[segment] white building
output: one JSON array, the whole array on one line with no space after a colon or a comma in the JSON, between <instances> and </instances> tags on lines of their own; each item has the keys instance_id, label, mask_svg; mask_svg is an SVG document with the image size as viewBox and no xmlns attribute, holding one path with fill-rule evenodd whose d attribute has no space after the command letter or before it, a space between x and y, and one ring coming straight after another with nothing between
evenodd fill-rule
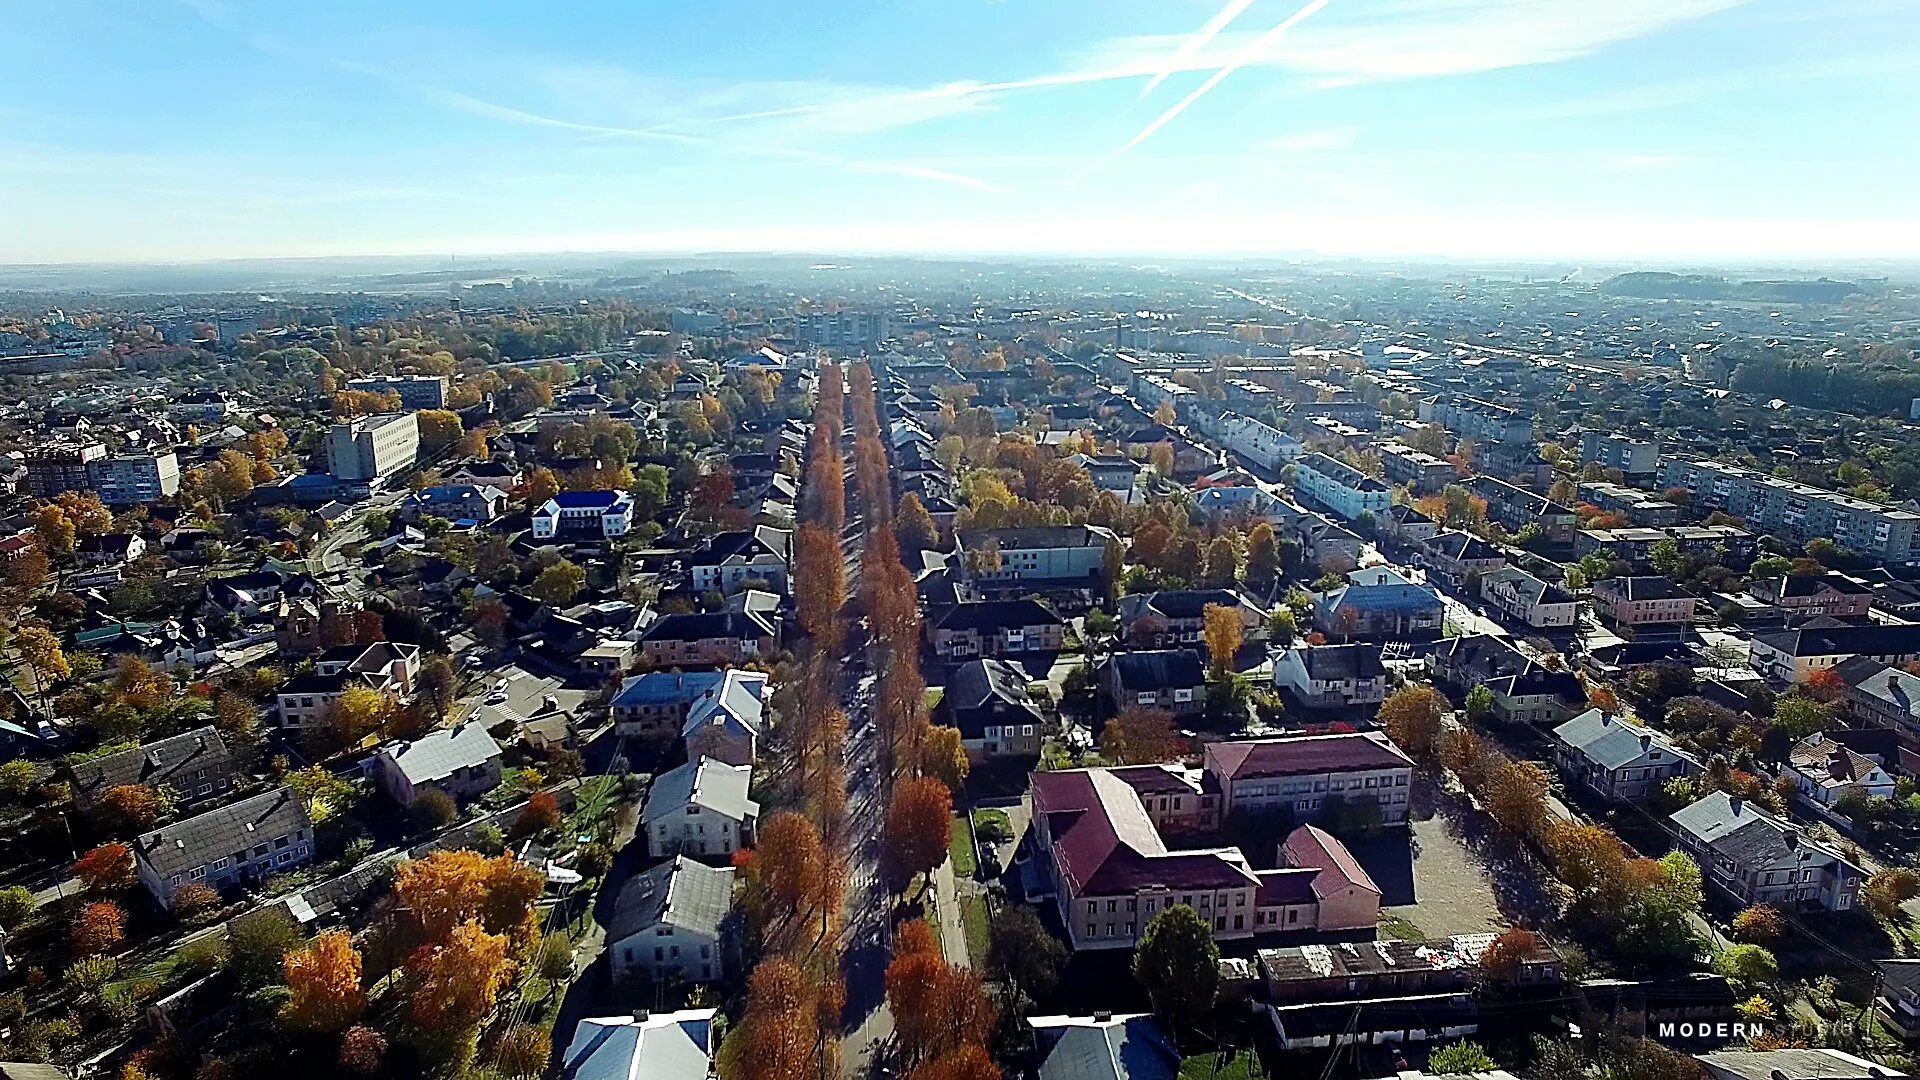
<instances>
[{"instance_id":1,"label":"white building","mask_svg":"<svg viewBox=\"0 0 1920 1080\"><path fill-rule=\"evenodd\" d=\"M327 454L330 474L338 480L351 483L364 483L386 478L415 464L419 446L418 420L412 412L364 417L332 425L327 440Z\"/></svg>"},{"instance_id":2,"label":"white building","mask_svg":"<svg viewBox=\"0 0 1920 1080\"><path fill-rule=\"evenodd\" d=\"M567 536L589 539L613 539L626 535L631 525L634 503L632 496L625 491L560 492L531 515L532 535L535 539L551 539Z\"/></svg>"},{"instance_id":3,"label":"white building","mask_svg":"<svg viewBox=\"0 0 1920 1080\"><path fill-rule=\"evenodd\" d=\"M583 1019L576 1028L573 1039L561 1058L561 1075L572 1080L627 1080L634 1077L649 1080L708 1080L713 1070L713 1007L654 1013L643 1010L624 1015Z\"/></svg>"},{"instance_id":4,"label":"white building","mask_svg":"<svg viewBox=\"0 0 1920 1080\"><path fill-rule=\"evenodd\" d=\"M116 507L137 505L173 496L179 491L181 474L176 453L171 449L151 452L132 452L96 459L88 463L88 473L103 504Z\"/></svg>"},{"instance_id":5,"label":"white building","mask_svg":"<svg viewBox=\"0 0 1920 1080\"><path fill-rule=\"evenodd\" d=\"M1299 439L1264 422L1240 414L1230 413L1223 416L1220 421L1226 449L1269 470L1276 470L1300 457L1305 451L1305 444Z\"/></svg>"},{"instance_id":6,"label":"white building","mask_svg":"<svg viewBox=\"0 0 1920 1080\"><path fill-rule=\"evenodd\" d=\"M684 854L700 857L728 856L751 844L760 806L747 796L752 777L752 765L732 765L705 757L679 766L655 778L641 816L653 855Z\"/></svg>"},{"instance_id":7,"label":"white building","mask_svg":"<svg viewBox=\"0 0 1920 1080\"><path fill-rule=\"evenodd\" d=\"M697 983L710 983L726 978L725 929L730 911L734 874L733 867L710 867L683 856L679 856L632 877L618 894L607 937L613 980L617 986L646 974L656 980L675 977Z\"/></svg>"},{"instance_id":8,"label":"white building","mask_svg":"<svg viewBox=\"0 0 1920 1080\"><path fill-rule=\"evenodd\" d=\"M468 721L453 728L433 731L416 740L392 742L382 747L374 762L381 788L402 807L408 807L428 788L437 788L457 802L474 799L498 786L502 778L502 751L480 722Z\"/></svg>"},{"instance_id":9,"label":"white building","mask_svg":"<svg viewBox=\"0 0 1920 1080\"><path fill-rule=\"evenodd\" d=\"M381 394L390 392L397 395L403 410L445 409L449 381L446 376L436 375L410 374L406 375L378 375L352 379L347 384L350 390Z\"/></svg>"},{"instance_id":10,"label":"white building","mask_svg":"<svg viewBox=\"0 0 1920 1080\"><path fill-rule=\"evenodd\" d=\"M1392 505L1391 491L1383 482L1323 453L1312 453L1293 463L1295 488L1305 497L1347 521L1355 520L1365 514L1380 515Z\"/></svg>"}]
</instances>

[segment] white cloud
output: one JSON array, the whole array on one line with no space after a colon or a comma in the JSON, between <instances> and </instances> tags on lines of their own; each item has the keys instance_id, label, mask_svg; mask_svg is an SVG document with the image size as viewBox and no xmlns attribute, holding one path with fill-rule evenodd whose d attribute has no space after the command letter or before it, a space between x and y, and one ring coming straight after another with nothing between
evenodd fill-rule
<instances>
[{"instance_id":1,"label":"white cloud","mask_svg":"<svg viewBox=\"0 0 1920 1080\"><path fill-rule=\"evenodd\" d=\"M1325 130L1294 133L1263 140L1260 144L1264 149L1293 154L1309 154L1350 149L1357 141L1358 133L1351 127Z\"/></svg>"},{"instance_id":2,"label":"white cloud","mask_svg":"<svg viewBox=\"0 0 1920 1080\"><path fill-rule=\"evenodd\" d=\"M1603 48L1740 6L1747 0L1378 0L1371 4L1356 2L1274 41L1259 43L1258 35L1245 31L1226 31L1186 61L1188 70L1213 70L1227 64L1251 46L1259 46L1253 62L1319 76L1323 85L1462 74L1575 59ZM1174 42L1162 34L1115 38L1098 47L1084 62L1084 70L1111 72L1151 70Z\"/></svg>"}]
</instances>

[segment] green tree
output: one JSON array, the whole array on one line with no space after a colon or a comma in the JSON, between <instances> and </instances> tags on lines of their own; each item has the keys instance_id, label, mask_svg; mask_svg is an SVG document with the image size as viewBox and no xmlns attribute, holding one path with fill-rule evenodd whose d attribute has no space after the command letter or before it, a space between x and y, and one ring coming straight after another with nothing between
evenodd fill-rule
<instances>
[{"instance_id":1,"label":"green tree","mask_svg":"<svg viewBox=\"0 0 1920 1080\"><path fill-rule=\"evenodd\" d=\"M563 607L571 604L586 583L585 570L568 560L562 559L541 571L529 589L529 595L546 604Z\"/></svg>"},{"instance_id":2,"label":"green tree","mask_svg":"<svg viewBox=\"0 0 1920 1080\"><path fill-rule=\"evenodd\" d=\"M32 763L23 759L15 759L0 766L0 794L15 800L23 798L32 788L37 779L37 770Z\"/></svg>"},{"instance_id":3,"label":"green tree","mask_svg":"<svg viewBox=\"0 0 1920 1080\"><path fill-rule=\"evenodd\" d=\"M1752 991L1775 981L1779 974L1779 965L1773 953L1761 945L1748 943L1734 945L1721 952L1714 960L1714 971L1731 981L1743 991Z\"/></svg>"},{"instance_id":4,"label":"green tree","mask_svg":"<svg viewBox=\"0 0 1920 1080\"><path fill-rule=\"evenodd\" d=\"M1480 1044L1472 1041L1460 1041L1440 1047L1430 1054L1427 1071L1435 1075L1459 1075L1486 1072L1494 1069L1496 1064Z\"/></svg>"},{"instance_id":5,"label":"green tree","mask_svg":"<svg viewBox=\"0 0 1920 1080\"><path fill-rule=\"evenodd\" d=\"M987 963L989 971L1011 989L1016 996L1033 1001L1053 989L1068 958L1066 947L1047 930L1032 908L1024 905L1010 905L995 913L989 929L989 952Z\"/></svg>"},{"instance_id":6,"label":"green tree","mask_svg":"<svg viewBox=\"0 0 1920 1080\"><path fill-rule=\"evenodd\" d=\"M1650 547L1648 554L1649 562L1656 571L1671 578L1679 579L1685 571L1687 561L1676 540L1668 538L1657 542Z\"/></svg>"},{"instance_id":7,"label":"green tree","mask_svg":"<svg viewBox=\"0 0 1920 1080\"><path fill-rule=\"evenodd\" d=\"M1136 950L1133 968L1135 976L1147 990L1156 1014L1175 1029L1187 1027L1202 1018L1212 1006L1217 992L1219 952L1208 923L1193 907L1182 904L1169 907L1149 922Z\"/></svg>"},{"instance_id":8,"label":"green tree","mask_svg":"<svg viewBox=\"0 0 1920 1080\"><path fill-rule=\"evenodd\" d=\"M1468 716L1475 721L1484 721L1492 715L1494 704L1494 696L1490 688L1483 684L1477 684L1466 695L1465 706Z\"/></svg>"},{"instance_id":9,"label":"green tree","mask_svg":"<svg viewBox=\"0 0 1920 1080\"><path fill-rule=\"evenodd\" d=\"M670 495L670 473L664 465L654 463L643 466L636 475L633 491L636 502L636 509L643 518L653 518L668 506Z\"/></svg>"}]
</instances>

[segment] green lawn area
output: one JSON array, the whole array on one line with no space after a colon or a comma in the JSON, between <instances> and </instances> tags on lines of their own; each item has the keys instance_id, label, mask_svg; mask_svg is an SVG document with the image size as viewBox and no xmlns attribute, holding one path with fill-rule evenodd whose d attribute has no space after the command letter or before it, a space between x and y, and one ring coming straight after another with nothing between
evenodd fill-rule
<instances>
[{"instance_id":1,"label":"green lawn area","mask_svg":"<svg viewBox=\"0 0 1920 1080\"><path fill-rule=\"evenodd\" d=\"M1378 929L1381 938L1414 941L1427 941L1427 935L1411 922L1397 915L1383 913L1379 918Z\"/></svg>"},{"instance_id":2,"label":"green lawn area","mask_svg":"<svg viewBox=\"0 0 1920 1080\"><path fill-rule=\"evenodd\" d=\"M969 894L960 896L962 922L968 954L975 969L985 966L989 950L989 914L985 898Z\"/></svg>"},{"instance_id":3,"label":"green lawn area","mask_svg":"<svg viewBox=\"0 0 1920 1080\"><path fill-rule=\"evenodd\" d=\"M1011 837L1012 831L1010 819L1004 810L988 807L973 810L973 819L976 832L985 835Z\"/></svg>"},{"instance_id":4,"label":"green lawn area","mask_svg":"<svg viewBox=\"0 0 1920 1080\"><path fill-rule=\"evenodd\" d=\"M970 878L976 873L977 865L971 841L970 827L967 818L963 815L957 815L951 820L950 835L950 854L953 864L953 871L957 878Z\"/></svg>"},{"instance_id":5,"label":"green lawn area","mask_svg":"<svg viewBox=\"0 0 1920 1080\"><path fill-rule=\"evenodd\" d=\"M1179 1075L1182 1080L1263 1080L1265 1074L1259 1065L1257 1054L1250 1050L1238 1051L1232 1060L1223 1062L1224 1054L1219 1052L1193 1055L1182 1060Z\"/></svg>"}]
</instances>

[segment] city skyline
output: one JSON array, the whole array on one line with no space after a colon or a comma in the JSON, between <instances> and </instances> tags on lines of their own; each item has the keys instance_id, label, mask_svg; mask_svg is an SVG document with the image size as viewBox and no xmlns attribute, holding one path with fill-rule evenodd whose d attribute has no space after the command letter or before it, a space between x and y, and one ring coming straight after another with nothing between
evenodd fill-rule
<instances>
[{"instance_id":1,"label":"city skyline","mask_svg":"<svg viewBox=\"0 0 1920 1080\"><path fill-rule=\"evenodd\" d=\"M1920 219L1902 198L1920 152L1892 137L1918 102L1910 72L1920 23L1912 4L1856 0L1811 9L1779 0L1494 0L1256 0L909 3L886 9L746 2L659 13L585 4L532 17L495 5L329 5L326 11L195 0L167 5L102 4L16 13L22 38L85 42L85 56L28 51L0 98L0 198L12 211L0 262L73 262L533 251L810 251L855 253L1580 258L1685 262L1898 259L1920 253Z\"/></svg>"}]
</instances>

